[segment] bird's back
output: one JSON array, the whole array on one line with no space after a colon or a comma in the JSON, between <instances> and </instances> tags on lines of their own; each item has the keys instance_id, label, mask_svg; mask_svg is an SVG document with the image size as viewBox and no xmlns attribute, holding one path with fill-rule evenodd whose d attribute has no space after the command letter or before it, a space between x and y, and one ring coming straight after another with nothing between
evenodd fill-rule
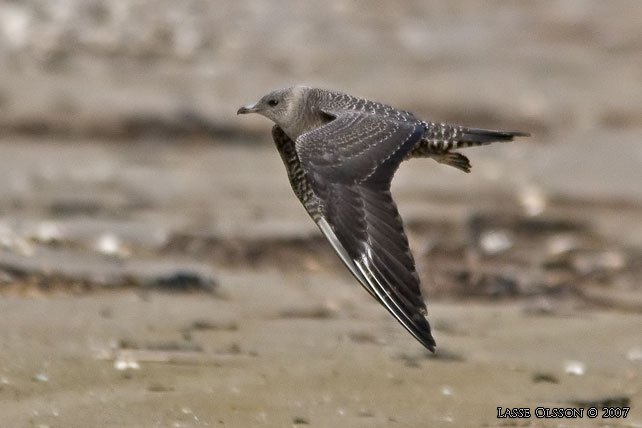
<instances>
[{"instance_id":1,"label":"bird's back","mask_svg":"<svg viewBox=\"0 0 642 428\"><path fill-rule=\"evenodd\" d=\"M309 96L320 109L327 112L339 112L344 111L375 115L390 120L395 120L405 122L417 120L412 113L400 110L385 104L335 91L313 88L310 92Z\"/></svg>"}]
</instances>

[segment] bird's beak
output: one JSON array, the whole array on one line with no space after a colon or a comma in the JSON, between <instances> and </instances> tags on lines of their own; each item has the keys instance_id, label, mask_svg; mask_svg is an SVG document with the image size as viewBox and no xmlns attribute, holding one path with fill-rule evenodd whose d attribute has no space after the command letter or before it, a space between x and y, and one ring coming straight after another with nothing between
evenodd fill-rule
<instances>
[{"instance_id":1,"label":"bird's beak","mask_svg":"<svg viewBox=\"0 0 642 428\"><path fill-rule=\"evenodd\" d=\"M237 115L242 114L244 114L253 113L257 111L256 108L256 104L251 104L253 105L244 106L238 109L237 111Z\"/></svg>"}]
</instances>

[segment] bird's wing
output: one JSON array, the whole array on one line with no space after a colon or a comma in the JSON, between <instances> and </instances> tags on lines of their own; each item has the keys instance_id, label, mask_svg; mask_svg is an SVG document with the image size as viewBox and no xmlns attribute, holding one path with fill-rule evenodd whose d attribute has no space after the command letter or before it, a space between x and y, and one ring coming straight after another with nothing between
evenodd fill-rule
<instances>
[{"instance_id":1,"label":"bird's wing","mask_svg":"<svg viewBox=\"0 0 642 428\"><path fill-rule=\"evenodd\" d=\"M337 254L350 271L356 278L376 300L379 300L373 290L369 288L367 282L361 273L336 237L333 230L323 216L322 209L322 204L312 190L309 182L302 167L295 149L295 144L278 125L274 125L272 131L272 136L286 168L291 186L295 194L302 204L310 216L316 223Z\"/></svg>"},{"instance_id":2,"label":"bird's wing","mask_svg":"<svg viewBox=\"0 0 642 428\"><path fill-rule=\"evenodd\" d=\"M353 113L333 113L335 120L301 136L296 141L297 152L313 191L323 201L323 218L317 223L344 262L366 289L383 304L414 337L430 350L434 350L435 343L425 316L426 308L421 295L419 280L400 216L390 193L390 181L399 164L423 134L423 128L419 123L386 120L376 116Z\"/></svg>"},{"instance_id":3,"label":"bird's wing","mask_svg":"<svg viewBox=\"0 0 642 428\"><path fill-rule=\"evenodd\" d=\"M420 122L413 120L404 121L391 119L376 115L356 112L332 111L323 111L333 120L296 138L296 151L307 173L314 175L309 178L318 195L323 193L322 186L328 176L332 181L351 182L363 181L376 175L389 183L401 160L423 136L424 129Z\"/></svg>"}]
</instances>

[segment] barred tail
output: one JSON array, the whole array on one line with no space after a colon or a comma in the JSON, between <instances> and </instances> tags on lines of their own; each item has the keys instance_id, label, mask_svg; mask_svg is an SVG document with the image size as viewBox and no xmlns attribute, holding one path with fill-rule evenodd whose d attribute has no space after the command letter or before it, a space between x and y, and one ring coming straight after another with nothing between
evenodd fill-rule
<instances>
[{"instance_id":1,"label":"barred tail","mask_svg":"<svg viewBox=\"0 0 642 428\"><path fill-rule=\"evenodd\" d=\"M502 131L474 128L469 128L461 126L442 123L422 122L426 130L423 139L432 150L441 151L446 151L475 146L486 145L495 142L506 142L513 141L514 137L527 137L531 135L523 132L507 131Z\"/></svg>"}]
</instances>

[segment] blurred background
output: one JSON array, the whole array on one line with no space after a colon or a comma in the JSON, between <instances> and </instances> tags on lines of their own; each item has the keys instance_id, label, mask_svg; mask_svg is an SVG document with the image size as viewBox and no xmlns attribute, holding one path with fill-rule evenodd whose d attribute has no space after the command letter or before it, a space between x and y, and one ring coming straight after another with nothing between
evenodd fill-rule
<instances>
[{"instance_id":1,"label":"blurred background","mask_svg":"<svg viewBox=\"0 0 642 428\"><path fill-rule=\"evenodd\" d=\"M500 424L495 407L631 405L634 410L620 426L639 426L642 371L642 177L642 3L635 1L348 1L64 0L0 0L0 291L0 411L13 426L391 426ZM465 151L474 167L470 175L425 159L403 164L392 184L419 269L439 351L431 358L349 276L292 193L270 135L271 123L260 117L236 117L235 111L275 88L299 83L343 91L397 106L427 120L532 133L532 138Z\"/></svg>"}]
</instances>

